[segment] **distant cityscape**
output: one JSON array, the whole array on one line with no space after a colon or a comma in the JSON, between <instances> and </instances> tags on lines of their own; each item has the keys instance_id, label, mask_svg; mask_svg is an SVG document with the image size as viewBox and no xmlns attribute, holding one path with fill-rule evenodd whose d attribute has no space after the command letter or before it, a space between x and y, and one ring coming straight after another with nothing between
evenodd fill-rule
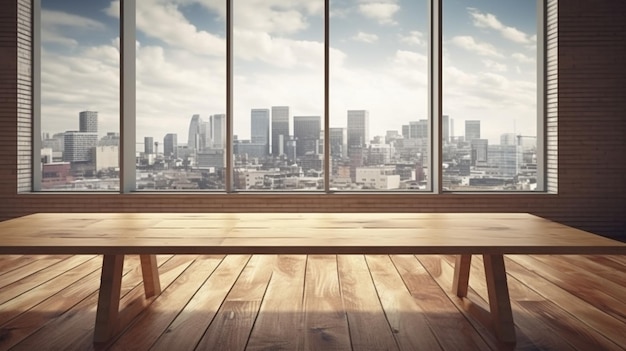
<instances>
[{"instance_id":1,"label":"distant cityscape","mask_svg":"<svg viewBox=\"0 0 626 351\"><path fill-rule=\"evenodd\" d=\"M250 111L250 140L241 140L233 135L233 189L239 191L319 191L324 189L324 133L321 116L291 116L290 106L274 106L270 108L255 108ZM410 121L399 130L387 130L384 135L370 136L368 110L347 110L347 126L329 129L330 180L329 189L333 191L430 191L430 140L428 119ZM481 120L465 120L465 135L456 137L452 133L454 120L445 114L442 120L442 152L443 188L450 191L478 190L483 191L534 191L537 185L537 158L536 137L506 133L500 135L500 144L490 145L487 139L481 138ZM140 191L164 191L225 190L226 114L214 114L204 119L197 113L190 118L187 142L179 144L177 133L167 133L161 140L144 136L143 149L136 152L136 188ZM79 129L51 135L47 133L42 134L42 190L119 191L119 133L109 132L99 139L98 132L98 112L82 110L79 114ZM290 127L293 122L293 135Z\"/></svg>"}]
</instances>

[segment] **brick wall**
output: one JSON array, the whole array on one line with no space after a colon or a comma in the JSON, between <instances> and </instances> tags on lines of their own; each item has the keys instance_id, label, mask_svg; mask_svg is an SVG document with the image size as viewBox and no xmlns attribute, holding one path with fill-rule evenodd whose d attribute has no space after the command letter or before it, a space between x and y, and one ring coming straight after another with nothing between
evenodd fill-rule
<instances>
[{"instance_id":1,"label":"brick wall","mask_svg":"<svg viewBox=\"0 0 626 351\"><path fill-rule=\"evenodd\" d=\"M548 164L554 169L548 170L548 185L552 194L407 194L335 195L313 194L300 195L206 194L57 194L18 193L18 189L29 189L29 162L24 162L30 151L24 142L30 140L29 83L29 70L24 68L21 59L29 59L22 44L18 47L18 37L26 43L30 42L29 27L24 12L31 2L24 0L0 1L0 198L0 218L7 218L34 212L73 211L169 211L190 212L275 211L389 211L412 212L529 212L607 236L626 237L625 141L626 105L625 89L626 71L624 64L626 27L626 3L612 0L563 0L556 7L556 1L549 0L548 15L558 16L558 24L547 30L553 47L558 41L558 51L548 58L547 105Z\"/></svg>"}]
</instances>

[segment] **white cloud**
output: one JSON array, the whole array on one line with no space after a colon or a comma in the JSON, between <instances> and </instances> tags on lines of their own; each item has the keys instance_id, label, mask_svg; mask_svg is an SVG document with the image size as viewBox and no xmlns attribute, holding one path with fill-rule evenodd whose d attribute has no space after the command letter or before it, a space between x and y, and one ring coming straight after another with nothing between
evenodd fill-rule
<instances>
[{"instance_id":1,"label":"white cloud","mask_svg":"<svg viewBox=\"0 0 626 351\"><path fill-rule=\"evenodd\" d=\"M462 135L463 120L476 119L481 120L481 134L490 140L490 143L499 143L499 136L504 133L513 131L515 125L517 132L528 135L536 134L536 83L533 76L521 76L517 80L503 72L487 71L467 68L463 69L458 66L448 65L444 62L443 103L444 113L455 119L456 135Z\"/></svg>"},{"instance_id":2,"label":"white cloud","mask_svg":"<svg viewBox=\"0 0 626 351\"><path fill-rule=\"evenodd\" d=\"M359 5L359 12L366 17L373 19L377 21L381 24L389 25L398 23L394 20L394 15L400 10L400 6L394 3L384 2L371 2L369 3L364 3Z\"/></svg>"},{"instance_id":3,"label":"white cloud","mask_svg":"<svg viewBox=\"0 0 626 351\"><path fill-rule=\"evenodd\" d=\"M106 28L103 24L95 20L85 17L64 12L42 9L41 15L42 21L41 26L42 42L47 43L54 43L72 47L78 45L78 42L74 39L70 37L72 31L85 31L89 30L96 31Z\"/></svg>"},{"instance_id":4,"label":"white cloud","mask_svg":"<svg viewBox=\"0 0 626 351\"><path fill-rule=\"evenodd\" d=\"M378 36L375 34L370 34L362 32L357 32L359 33L352 37L352 39L359 42L368 43L374 43L378 41Z\"/></svg>"},{"instance_id":5,"label":"white cloud","mask_svg":"<svg viewBox=\"0 0 626 351\"><path fill-rule=\"evenodd\" d=\"M452 39L452 43L462 48L478 55L483 56L494 57L499 58L504 57L494 46L488 43L481 42L477 42L473 37L469 36L457 36Z\"/></svg>"},{"instance_id":6,"label":"white cloud","mask_svg":"<svg viewBox=\"0 0 626 351\"><path fill-rule=\"evenodd\" d=\"M266 33L248 30L235 30L234 35L234 40L236 43L234 53L236 59L242 59L248 61L260 61L270 65L284 69L289 69L297 67L302 68L311 68L320 67L323 63L324 48L321 42L313 41L297 40L273 37Z\"/></svg>"},{"instance_id":7,"label":"white cloud","mask_svg":"<svg viewBox=\"0 0 626 351\"><path fill-rule=\"evenodd\" d=\"M495 61L487 59L483 59L485 60L482 60L483 65L489 70L495 72L507 72L508 70L507 65L502 63L499 63Z\"/></svg>"},{"instance_id":8,"label":"white cloud","mask_svg":"<svg viewBox=\"0 0 626 351\"><path fill-rule=\"evenodd\" d=\"M426 43L423 37L423 33L422 33L418 31L411 31L406 35L400 35L400 42L411 45L420 46L424 46L427 44Z\"/></svg>"},{"instance_id":9,"label":"white cloud","mask_svg":"<svg viewBox=\"0 0 626 351\"><path fill-rule=\"evenodd\" d=\"M500 22L495 15L488 13L482 13L473 8L468 8L469 12L473 20L474 25L481 28L487 28L495 30L499 32L501 36L511 41L522 44L528 44L536 40L536 36L531 37L525 33L513 27L507 26Z\"/></svg>"},{"instance_id":10,"label":"white cloud","mask_svg":"<svg viewBox=\"0 0 626 351\"><path fill-rule=\"evenodd\" d=\"M530 57L521 53L515 53L511 55L511 57L521 63L535 63L536 61L534 57Z\"/></svg>"}]
</instances>

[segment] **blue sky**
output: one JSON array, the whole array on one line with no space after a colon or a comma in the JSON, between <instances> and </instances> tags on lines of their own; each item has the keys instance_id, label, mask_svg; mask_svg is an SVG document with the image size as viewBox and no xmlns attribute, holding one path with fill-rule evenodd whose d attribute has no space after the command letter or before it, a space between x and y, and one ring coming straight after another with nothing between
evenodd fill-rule
<instances>
[{"instance_id":1,"label":"blue sky","mask_svg":"<svg viewBox=\"0 0 626 351\"><path fill-rule=\"evenodd\" d=\"M536 121L536 2L517 0L444 0L444 112L456 121L454 135L462 135L463 120L480 118L484 137L495 143L502 133L513 132L534 136ZM330 127L345 127L346 109L366 109L370 111L370 135L384 135L387 130L400 130L402 124L427 117L427 1L395 0L331 0L331 110ZM178 133L179 142L186 142L188 123L194 113L206 117L225 112L225 45L224 2L215 0L137 0L138 47L137 52L137 140L149 135L160 141L166 133ZM244 139L249 137L250 109L284 105L290 106L292 116L323 115L323 2L318 0L249 0L235 2L234 132ZM78 112L87 109L99 111L100 133L119 130L119 49L119 3L111 0L67 1L42 0L43 43L42 64L42 131L52 133L78 129Z\"/></svg>"}]
</instances>

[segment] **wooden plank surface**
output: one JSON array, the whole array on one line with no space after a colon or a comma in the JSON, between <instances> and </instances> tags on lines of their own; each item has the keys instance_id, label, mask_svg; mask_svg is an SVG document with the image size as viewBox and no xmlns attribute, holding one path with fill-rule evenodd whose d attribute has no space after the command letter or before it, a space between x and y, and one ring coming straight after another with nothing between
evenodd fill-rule
<instances>
[{"instance_id":1,"label":"wooden plank surface","mask_svg":"<svg viewBox=\"0 0 626 351\"><path fill-rule=\"evenodd\" d=\"M304 349L325 351L337 350L337 351L350 349L350 339L347 316L341 296L337 264L337 257L333 255L309 255L307 262L304 301L304 328L305 332Z\"/></svg>"},{"instance_id":2,"label":"wooden plank surface","mask_svg":"<svg viewBox=\"0 0 626 351\"><path fill-rule=\"evenodd\" d=\"M250 260L227 296L214 319L197 345L197 350L244 350L246 346L268 286L273 270L276 257L267 255L255 255Z\"/></svg>"},{"instance_id":3,"label":"wooden plank surface","mask_svg":"<svg viewBox=\"0 0 626 351\"><path fill-rule=\"evenodd\" d=\"M384 254L388 253L451 254L557 253L626 254L626 244L605 238L528 214L520 213L265 213L214 213L192 214L157 213L40 213L0 222L0 254L124 253L157 254L163 253L218 254L243 253L301 254L306 253L357 253Z\"/></svg>"},{"instance_id":4,"label":"wooden plank surface","mask_svg":"<svg viewBox=\"0 0 626 351\"><path fill-rule=\"evenodd\" d=\"M303 329L291 328L279 336L287 341L304 337L303 349L306 344L307 327L322 324L306 322L307 316L319 313L319 306L328 306L325 310L338 315L350 312L351 324L364 326L363 333L378 334L371 321L380 319L388 331L399 325L393 316L401 312L397 304L383 302L384 298L400 292L410 294L443 350L457 350L623 350L623 334L626 324L597 307L594 296L583 294L578 296L566 286L555 283L572 279L570 271L556 277L546 268L551 267L551 255L518 264L515 260L520 256L506 256L508 283L517 331L517 343L513 346L500 344L481 321L489 308L484 300L487 295L481 257L474 259L467 298L458 298L451 290L454 256L420 255L418 261L414 255L390 256L393 268L389 262L375 257L329 255L306 257L305 268L297 270L302 277L281 278L285 284L304 285L304 292L289 295L302 302ZM51 277L47 275L52 271L34 267L32 272L24 271L21 279L5 286L20 292L18 296L0 304L0 311L14 312L14 318L6 322L0 317L0 350L28 350L73 349L77 350L136 349L146 350L159 347L150 333L142 337L134 326L157 299L145 299L141 279L141 267L138 256L129 256L125 261L121 303L124 328L119 338L97 349L92 343L99 274L98 259L87 260L81 265L77 256L58 262L55 266L66 263L67 272ZM181 346L197 343L195 350L246 350L253 326L264 330L263 320L256 318L264 299L276 299L284 295L280 289L267 290L270 277L277 268L272 255L253 255L239 275L239 265L222 265L198 279L200 283L222 291L230 289L214 318L195 318L193 328L206 331L199 343L195 331L193 337L179 338ZM202 316L207 306L190 302L203 287L190 294L187 284L171 284L179 279L188 280L183 273L198 258L190 255L157 256L165 291L170 290L171 299L182 302L153 307L159 312L168 307L173 309L162 314L151 312L154 325L172 325L172 315ZM364 310L348 309L348 303L356 297L344 295L343 284L351 281L341 278L340 269L351 278L361 277L357 286L374 293L372 301L378 304L378 309L369 308L370 304L359 301ZM597 264L597 270L626 274L626 265L594 256L563 256L558 258L559 265L575 267L581 258ZM363 346L361 333L352 329L355 334L349 333L349 349L374 349L369 345ZM603 283L590 275L581 275L577 282L582 286ZM219 275L225 278L226 287L209 283ZM139 316L125 315L125 310L138 306ZM383 279L377 284L377 275L371 269L382 271ZM408 350L395 342L389 349ZM160 338L168 338L168 329L161 329ZM20 288L22 281L33 289L24 291ZM422 324L405 326L418 331ZM346 258L357 262L356 267L346 263ZM33 256L32 263L45 257ZM280 291L277 297L270 297L275 291ZM404 284L392 283L400 278ZM335 259L337 272L332 273ZM339 303L335 291L340 290ZM289 320L289 311L282 316ZM287 306L295 303L283 300ZM133 337L122 337L129 332ZM273 323L277 319L264 319ZM213 302L219 304L220 297Z\"/></svg>"},{"instance_id":5,"label":"wooden plank surface","mask_svg":"<svg viewBox=\"0 0 626 351\"><path fill-rule=\"evenodd\" d=\"M304 323L302 298L304 291L304 279L306 267L306 255L279 255L276 260L273 273L264 299L260 309L246 349L251 350L302 350L304 343L304 336L303 327Z\"/></svg>"}]
</instances>

